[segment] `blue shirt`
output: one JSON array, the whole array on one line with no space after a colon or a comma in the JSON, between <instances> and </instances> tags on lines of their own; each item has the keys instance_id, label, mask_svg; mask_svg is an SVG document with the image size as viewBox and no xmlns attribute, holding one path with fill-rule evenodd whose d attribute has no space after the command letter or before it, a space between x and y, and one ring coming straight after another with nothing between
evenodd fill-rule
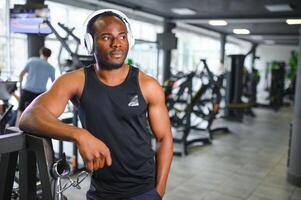
<instances>
[{"instance_id":1,"label":"blue shirt","mask_svg":"<svg viewBox=\"0 0 301 200\"><path fill-rule=\"evenodd\" d=\"M25 70L27 73L27 78L25 84L23 88L28 91L35 93L42 93L46 91L46 87L49 77L53 82L55 78L55 71L54 67L47 62L47 61L37 57L34 57L29 59L29 60L25 66Z\"/></svg>"}]
</instances>

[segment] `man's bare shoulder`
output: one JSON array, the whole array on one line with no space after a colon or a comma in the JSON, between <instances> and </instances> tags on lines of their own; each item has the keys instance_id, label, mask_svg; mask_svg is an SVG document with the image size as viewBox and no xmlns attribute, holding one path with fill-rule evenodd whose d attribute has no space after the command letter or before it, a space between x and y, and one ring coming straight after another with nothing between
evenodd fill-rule
<instances>
[{"instance_id":1,"label":"man's bare shoulder","mask_svg":"<svg viewBox=\"0 0 301 200\"><path fill-rule=\"evenodd\" d=\"M144 86L151 87L155 87L159 86L160 88L160 85L158 81L153 77L144 73L145 72L139 71L139 84L143 84Z\"/></svg>"},{"instance_id":2,"label":"man's bare shoulder","mask_svg":"<svg viewBox=\"0 0 301 200\"><path fill-rule=\"evenodd\" d=\"M163 95L163 91L162 88L159 83L156 79L140 71L139 74L139 84L144 97L147 101L148 102L150 102L155 96L159 98Z\"/></svg>"},{"instance_id":3,"label":"man's bare shoulder","mask_svg":"<svg viewBox=\"0 0 301 200\"><path fill-rule=\"evenodd\" d=\"M82 68L72 71L66 73L61 75L60 78L67 79L75 79L82 78L80 79L84 78L84 68Z\"/></svg>"},{"instance_id":4,"label":"man's bare shoulder","mask_svg":"<svg viewBox=\"0 0 301 200\"><path fill-rule=\"evenodd\" d=\"M74 85L80 85L84 83L85 77L84 68L82 68L69 72L63 74L58 77L55 82L55 85L63 85L67 84L69 86Z\"/></svg>"},{"instance_id":5,"label":"man's bare shoulder","mask_svg":"<svg viewBox=\"0 0 301 200\"><path fill-rule=\"evenodd\" d=\"M68 72L64 74L57 78L51 88L50 92L58 93L61 94L62 92L67 93L65 94L69 96L73 96L75 95L80 97L84 86L85 81L85 77L84 68L80 68L82 69L75 70L71 72Z\"/></svg>"}]
</instances>

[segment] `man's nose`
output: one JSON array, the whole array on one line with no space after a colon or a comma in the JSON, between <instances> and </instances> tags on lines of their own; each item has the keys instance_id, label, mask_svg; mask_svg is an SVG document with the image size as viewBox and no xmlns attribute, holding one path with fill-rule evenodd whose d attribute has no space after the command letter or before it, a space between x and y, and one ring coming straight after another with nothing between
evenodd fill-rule
<instances>
[{"instance_id":1,"label":"man's nose","mask_svg":"<svg viewBox=\"0 0 301 200\"><path fill-rule=\"evenodd\" d=\"M112 47L117 48L115 47L120 47L121 46L121 42L118 38L114 38L112 41Z\"/></svg>"}]
</instances>

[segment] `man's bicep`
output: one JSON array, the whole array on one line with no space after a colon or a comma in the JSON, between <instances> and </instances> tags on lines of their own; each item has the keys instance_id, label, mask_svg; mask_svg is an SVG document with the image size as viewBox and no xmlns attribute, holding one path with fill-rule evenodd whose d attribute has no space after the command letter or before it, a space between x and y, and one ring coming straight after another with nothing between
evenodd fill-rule
<instances>
[{"instance_id":1,"label":"man's bicep","mask_svg":"<svg viewBox=\"0 0 301 200\"><path fill-rule=\"evenodd\" d=\"M65 80L62 80L58 79L52 86L49 90L41 95L33 101L32 108L33 109L36 107L41 106L47 110L53 115L58 118L64 111L69 99L73 96L76 95L76 91L73 85L69 83Z\"/></svg>"},{"instance_id":2,"label":"man's bicep","mask_svg":"<svg viewBox=\"0 0 301 200\"><path fill-rule=\"evenodd\" d=\"M60 97L59 99L57 95L50 94L49 91L41 95L33 101L33 102L30 109L34 109L38 107L42 107L48 111L54 116L57 118L58 117L63 113L65 108L68 101L68 99L66 102L65 98Z\"/></svg>"},{"instance_id":3,"label":"man's bicep","mask_svg":"<svg viewBox=\"0 0 301 200\"><path fill-rule=\"evenodd\" d=\"M150 97L149 103L148 114L151 127L152 130L156 138L159 140L165 136L165 134L169 134L170 132L170 124L168 112L167 107L166 109L164 94L161 88L161 87L156 89L156 93L152 93L157 95L152 95L152 97Z\"/></svg>"},{"instance_id":4,"label":"man's bicep","mask_svg":"<svg viewBox=\"0 0 301 200\"><path fill-rule=\"evenodd\" d=\"M149 119L151 128L155 137L159 140L163 138L164 136L170 132L170 123L167 111L168 110L162 106L159 107L149 108Z\"/></svg>"}]
</instances>

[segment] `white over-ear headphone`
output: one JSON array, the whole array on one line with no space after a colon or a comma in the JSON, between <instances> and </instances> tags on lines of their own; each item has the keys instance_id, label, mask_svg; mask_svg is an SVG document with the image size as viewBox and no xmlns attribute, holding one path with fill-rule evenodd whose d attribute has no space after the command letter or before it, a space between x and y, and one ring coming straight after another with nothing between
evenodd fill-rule
<instances>
[{"instance_id":1,"label":"white over-ear headphone","mask_svg":"<svg viewBox=\"0 0 301 200\"><path fill-rule=\"evenodd\" d=\"M98 10L89 15L85 21L83 27L83 36L81 39L81 44L85 47L89 54L93 54L94 52L94 46L93 37L91 33L89 33L89 27L91 20L96 19L94 18L104 13L110 12L114 14L122 20L126 26L128 39L129 47L130 49L134 44L134 39L131 28L128 18L125 14L118 10L112 9L100 9L102 10Z\"/></svg>"}]
</instances>

